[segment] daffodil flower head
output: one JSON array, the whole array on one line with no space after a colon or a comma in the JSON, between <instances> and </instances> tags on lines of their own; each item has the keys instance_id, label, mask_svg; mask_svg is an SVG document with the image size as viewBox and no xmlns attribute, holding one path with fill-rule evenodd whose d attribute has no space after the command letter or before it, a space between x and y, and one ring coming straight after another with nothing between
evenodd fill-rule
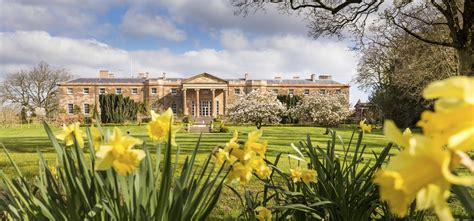
<instances>
[{"instance_id":1,"label":"daffodil flower head","mask_svg":"<svg viewBox=\"0 0 474 221\"><path fill-rule=\"evenodd\" d=\"M451 217L451 219L444 220L452 220L451 215L446 200L449 195L449 190L451 183L463 185L470 185L474 184L474 179L471 177L459 177L454 175L450 172L451 157L451 152L443 149L435 144L432 140L420 135L415 135L409 139L409 145L396 156L391 159L386 168L377 172L374 178L374 182L380 186L380 195L381 199L389 203L391 212L402 217L406 215L409 206L414 199L417 198L417 208L420 209L434 208L439 217Z\"/></svg>"},{"instance_id":2,"label":"daffodil flower head","mask_svg":"<svg viewBox=\"0 0 474 221\"><path fill-rule=\"evenodd\" d=\"M364 119L360 121L359 124L360 129L364 132L371 133L371 131L373 127L372 125L364 123L366 122L366 119Z\"/></svg>"},{"instance_id":3,"label":"daffodil flower head","mask_svg":"<svg viewBox=\"0 0 474 221\"><path fill-rule=\"evenodd\" d=\"M99 151L96 152L96 156L97 160L96 165L96 170L109 170L112 166L119 175L125 175L130 173L136 169L139 165L140 161L145 157L145 152L142 150L131 149L135 145L142 144L141 140L128 136L123 136L121 130L118 128L114 128L113 133L108 139L109 143L105 145L101 145Z\"/></svg>"},{"instance_id":4,"label":"daffodil flower head","mask_svg":"<svg viewBox=\"0 0 474 221\"><path fill-rule=\"evenodd\" d=\"M249 165L248 164L246 165L240 162L236 162L232 167L232 170L229 175L227 182L230 183L239 183L242 185L243 185L247 184L250 180L252 176L252 167Z\"/></svg>"},{"instance_id":5,"label":"daffodil flower head","mask_svg":"<svg viewBox=\"0 0 474 221\"><path fill-rule=\"evenodd\" d=\"M263 133L263 130L261 129L250 132L248 135L248 138L244 146L245 151L250 152L254 152L258 154L262 157L264 157L267 149L268 143L268 141L258 142L261 137Z\"/></svg>"},{"instance_id":6,"label":"daffodil flower head","mask_svg":"<svg viewBox=\"0 0 474 221\"><path fill-rule=\"evenodd\" d=\"M57 139L65 141L65 146L70 146L74 144L74 138L79 145L80 147L84 147L84 133L80 128L80 123L76 122L67 126L63 124L63 133L56 135Z\"/></svg>"},{"instance_id":7,"label":"daffodil flower head","mask_svg":"<svg viewBox=\"0 0 474 221\"><path fill-rule=\"evenodd\" d=\"M93 145L95 150L98 151L100 147L102 140L102 136L100 130L92 125L90 128L90 130L92 138Z\"/></svg>"},{"instance_id":8,"label":"daffodil flower head","mask_svg":"<svg viewBox=\"0 0 474 221\"><path fill-rule=\"evenodd\" d=\"M474 105L465 105L460 107L451 109L449 112L445 111L436 112L428 111L424 111L421 116L421 120L416 124L421 127L425 135L436 140L443 145L447 145L448 149L468 151L474 150Z\"/></svg>"},{"instance_id":9,"label":"daffodil flower head","mask_svg":"<svg viewBox=\"0 0 474 221\"><path fill-rule=\"evenodd\" d=\"M300 167L297 167L293 169L290 169L290 176L294 183L299 182L301 178L302 172Z\"/></svg>"},{"instance_id":10,"label":"daffodil flower head","mask_svg":"<svg viewBox=\"0 0 474 221\"><path fill-rule=\"evenodd\" d=\"M259 206L254 210L256 214L256 218L260 221L267 221L272 220L272 217L271 210L267 209L268 208L261 206Z\"/></svg>"},{"instance_id":11,"label":"daffodil flower head","mask_svg":"<svg viewBox=\"0 0 474 221\"><path fill-rule=\"evenodd\" d=\"M310 169L304 169L301 174L301 178L304 183L309 185L312 182L316 182L317 171Z\"/></svg>"},{"instance_id":12,"label":"daffodil flower head","mask_svg":"<svg viewBox=\"0 0 474 221\"><path fill-rule=\"evenodd\" d=\"M456 76L443 80L434 82L430 84L423 90L422 94L425 99L434 99L439 98L435 102L435 111L450 111L451 109L460 107L466 105L474 105L474 78L465 76Z\"/></svg>"},{"instance_id":13,"label":"daffodil flower head","mask_svg":"<svg viewBox=\"0 0 474 221\"><path fill-rule=\"evenodd\" d=\"M383 128L384 134L387 140L396 144L402 148L403 149L409 146L409 141L412 136L411 130L408 127L402 134L400 131L393 121L389 120L384 121L384 126Z\"/></svg>"},{"instance_id":14,"label":"daffodil flower head","mask_svg":"<svg viewBox=\"0 0 474 221\"><path fill-rule=\"evenodd\" d=\"M267 165L263 159L264 158L258 157L254 157L256 158L252 159L248 162L255 172L256 175L262 179L268 179L271 173L271 170Z\"/></svg>"},{"instance_id":15,"label":"daffodil flower head","mask_svg":"<svg viewBox=\"0 0 474 221\"><path fill-rule=\"evenodd\" d=\"M222 165L226 160L229 160L229 152L226 151L220 148L218 148L218 150L214 152L213 157L213 158L218 165Z\"/></svg>"},{"instance_id":16,"label":"daffodil flower head","mask_svg":"<svg viewBox=\"0 0 474 221\"><path fill-rule=\"evenodd\" d=\"M160 115L161 114L156 114L152 109L151 114L152 119L147 126L147 128L148 134L151 139L155 141L168 141L168 137L171 133L171 144L175 146L177 145L175 141L175 137L176 133L179 129L178 127L173 125L174 121L173 113L170 107L165 112Z\"/></svg>"}]
</instances>

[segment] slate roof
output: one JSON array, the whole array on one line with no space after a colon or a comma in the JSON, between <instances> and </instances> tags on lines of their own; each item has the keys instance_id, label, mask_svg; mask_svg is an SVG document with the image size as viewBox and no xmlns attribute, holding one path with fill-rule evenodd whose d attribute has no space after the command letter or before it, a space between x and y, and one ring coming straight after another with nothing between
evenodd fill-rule
<instances>
[{"instance_id":1,"label":"slate roof","mask_svg":"<svg viewBox=\"0 0 474 221\"><path fill-rule=\"evenodd\" d=\"M144 83L146 79L136 78L76 78L65 83L122 83ZM272 80L265 79L261 79L266 81L268 85L269 84L342 84L332 80L318 80L312 81L309 79L286 79L278 80L270 79ZM187 78L167 78L167 80L175 81L178 80L183 80ZM245 80L243 79L225 79L230 81L241 80ZM162 78L150 78L150 80L157 80Z\"/></svg>"}]
</instances>

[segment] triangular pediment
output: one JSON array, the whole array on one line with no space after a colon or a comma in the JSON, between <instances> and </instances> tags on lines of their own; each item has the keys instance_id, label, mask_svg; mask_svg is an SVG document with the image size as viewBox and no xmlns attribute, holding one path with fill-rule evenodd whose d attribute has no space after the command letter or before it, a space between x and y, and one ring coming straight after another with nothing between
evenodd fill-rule
<instances>
[{"instance_id":1,"label":"triangular pediment","mask_svg":"<svg viewBox=\"0 0 474 221\"><path fill-rule=\"evenodd\" d=\"M183 83L190 84L198 84L202 83L209 84L224 84L228 82L224 80L215 76L211 75L207 73L202 73L189 78L183 81Z\"/></svg>"}]
</instances>

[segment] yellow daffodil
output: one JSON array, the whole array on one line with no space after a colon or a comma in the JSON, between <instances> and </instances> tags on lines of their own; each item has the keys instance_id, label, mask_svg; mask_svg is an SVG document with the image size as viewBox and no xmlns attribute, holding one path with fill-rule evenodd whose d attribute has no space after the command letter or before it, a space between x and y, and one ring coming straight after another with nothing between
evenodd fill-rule
<instances>
[{"instance_id":1,"label":"yellow daffodil","mask_svg":"<svg viewBox=\"0 0 474 221\"><path fill-rule=\"evenodd\" d=\"M52 165L49 165L48 167L53 177L57 177L58 176L57 167Z\"/></svg>"},{"instance_id":2,"label":"yellow daffodil","mask_svg":"<svg viewBox=\"0 0 474 221\"><path fill-rule=\"evenodd\" d=\"M360 129L364 132L371 133L371 131L373 127L372 125L364 123L367 121L364 119L360 121L359 124Z\"/></svg>"},{"instance_id":3,"label":"yellow daffodil","mask_svg":"<svg viewBox=\"0 0 474 221\"><path fill-rule=\"evenodd\" d=\"M447 145L447 147L453 150L460 150L467 151L474 150L474 105L467 105L453 109L448 112L440 112L424 111L421 116L421 120L416 124L423 129L423 133L430 138L434 139L442 145Z\"/></svg>"},{"instance_id":4,"label":"yellow daffodil","mask_svg":"<svg viewBox=\"0 0 474 221\"><path fill-rule=\"evenodd\" d=\"M218 165L222 165L226 160L229 160L229 153L226 151L220 148L218 148L218 150L214 152L213 157L213 158Z\"/></svg>"},{"instance_id":5,"label":"yellow daffodil","mask_svg":"<svg viewBox=\"0 0 474 221\"><path fill-rule=\"evenodd\" d=\"M459 76L451 77L447 79L439 81L436 81L430 84L424 89L422 94L425 99L434 99L439 98L435 103L435 111L440 111L442 112L451 110L451 109L466 105L474 105L474 77Z\"/></svg>"},{"instance_id":6,"label":"yellow daffodil","mask_svg":"<svg viewBox=\"0 0 474 221\"><path fill-rule=\"evenodd\" d=\"M415 135L409 139L409 145L396 156L391 159L386 168L377 172L375 176L374 182L380 186L380 195L381 199L388 202L393 213L403 217L407 214L407 209L413 200L417 197L417 208L420 209L434 208L437 215L444 220L452 220L451 214L447 205L446 200L449 195L449 190L451 183L463 185L470 185L474 184L474 179L471 177L461 177L455 176L451 173L451 169L456 167L451 160L451 152L443 149L424 136Z\"/></svg>"},{"instance_id":7,"label":"yellow daffodil","mask_svg":"<svg viewBox=\"0 0 474 221\"><path fill-rule=\"evenodd\" d=\"M252 176L252 167L249 165L245 165L240 162L238 162L232 166L232 170L229 175L227 183L228 182L238 182L243 185L247 184L251 178Z\"/></svg>"},{"instance_id":8,"label":"yellow daffodil","mask_svg":"<svg viewBox=\"0 0 474 221\"><path fill-rule=\"evenodd\" d=\"M171 144L175 146L176 146L175 138L176 132L180 129L172 124L174 123L173 113L170 107L168 110L161 114L157 114L153 111L151 111L151 115L152 119L148 125L147 126L148 135L155 141L168 141L168 137L171 133Z\"/></svg>"},{"instance_id":9,"label":"yellow daffodil","mask_svg":"<svg viewBox=\"0 0 474 221\"><path fill-rule=\"evenodd\" d=\"M75 138L80 147L84 147L84 132L80 130L80 123L74 123L67 126L63 124L63 133L56 135L57 139L65 141L66 146L69 146L74 144L73 137Z\"/></svg>"},{"instance_id":10,"label":"yellow daffodil","mask_svg":"<svg viewBox=\"0 0 474 221\"><path fill-rule=\"evenodd\" d=\"M90 129L91 134L94 148L96 151L99 150L102 140L102 136L99 129L93 126L91 126Z\"/></svg>"},{"instance_id":11,"label":"yellow daffodil","mask_svg":"<svg viewBox=\"0 0 474 221\"><path fill-rule=\"evenodd\" d=\"M384 134L387 140L394 143L398 144L400 147L405 148L409 146L409 140L412 136L411 130L408 127L402 134L400 131L393 121L387 119L384 123L384 129L383 127Z\"/></svg>"},{"instance_id":12,"label":"yellow daffodil","mask_svg":"<svg viewBox=\"0 0 474 221\"><path fill-rule=\"evenodd\" d=\"M295 183L300 181L302 173L301 168L299 167L294 168L296 169L290 169L290 176Z\"/></svg>"},{"instance_id":13,"label":"yellow daffodil","mask_svg":"<svg viewBox=\"0 0 474 221\"><path fill-rule=\"evenodd\" d=\"M262 206L258 206L254 211L256 212L256 218L260 221L265 221L272 220L272 215L270 210Z\"/></svg>"},{"instance_id":14,"label":"yellow daffodil","mask_svg":"<svg viewBox=\"0 0 474 221\"><path fill-rule=\"evenodd\" d=\"M254 169L256 175L261 178L264 179L268 178L270 176L271 172L271 170L267 165L263 159L264 158L257 157L256 158L249 161L250 166Z\"/></svg>"},{"instance_id":15,"label":"yellow daffodil","mask_svg":"<svg viewBox=\"0 0 474 221\"><path fill-rule=\"evenodd\" d=\"M128 136L122 136L122 131L118 128L114 128L113 133L110 137L108 145L101 145L99 151L96 152L96 156L97 160L96 165L96 170L107 170L112 167L114 168L116 172L120 175L125 175L130 173L138 167L140 162L145 156L145 152L142 150L131 149L135 145L142 144L141 140Z\"/></svg>"},{"instance_id":16,"label":"yellow daffodil","mask_svg":"<svg viewBox=\"0 0 474 221\"><path fill-rule=\"evenodd\" d=\"M317 172L315 170L309 169L304 169L301 174L301 178L304 183L309 185L309 183L317 181L316 180Z\"/></svg>"},{"instance_id":17,"label":"yellow daffodil","mask_svg":"<svg viewBox=\"0 0 474 221\"><path fill-rule=\"evenodd\" d=\"M259 129L260 130L253 131L248 134L248 138L244 146L245 151L250 152L254 152L258 154L262 157L265 155L268 144L268 143L266 140L260 143L258 141L261 137L263 133L263 130Z\"/></svg>"}]
</instances>

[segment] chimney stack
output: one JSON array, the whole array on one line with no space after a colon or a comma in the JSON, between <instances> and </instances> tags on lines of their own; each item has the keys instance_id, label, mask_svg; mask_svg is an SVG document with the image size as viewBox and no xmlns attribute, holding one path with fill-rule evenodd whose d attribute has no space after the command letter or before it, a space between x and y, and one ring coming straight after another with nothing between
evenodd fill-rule
<instances>
[{"instance_id":1,"label":"chimney stack","mask_svg":"<svg viewBox=\"0 0 474 221\"><path fill-rule=\"evenodd\" d=\"M99 73L99 78L109 78L109 71L107 70L100 70Z\"/></svg>"},{"instance_id":2,"label":"chimney stack","mask_svg":"<svg viewBox=\"0 0 474 221\"><path fill-rule=\"evenodd\" d=\"M315 82L316 80L316 75L315 74L311 74L311 78L310 78L312 82Z\"/></svg>"},{"instance_id":3,"label":"chimney stack","mask_svg":"<svg viewBox=\"0 0 474 221\"><path fill-rule=\"evenodd\" d=\"M166 73L164 71L162 74L162 79L165 80L166 78Z\"/></svg>"},{"instance_id":4,"label":"chimney stack","mask_svg":"<svg viewBox=\"0 0 474 221\"><path fill-rule=\"evenodd\" d=\"M108 78L114 78L114 73L109 72Z\"/></svg>"},{"instance_id":5,"label":"chimney stack","mask_svg":"<svg viewBox=\"0 0 474 221\"><path fill-rule=\"evenodd\" d=\"M299 80L301 78L299 76L295 76L294 75L293 80Z\"/></svg>"},{"instance_id":6,"label":"chimney stack","mask_svg":"<svg viewBox=\"0 0 474 221\"><path fill-rule=\"evenodd\" d=\"M320 75L319 78L319 80L331 80L332 78L332 76L330 75Z\"/></svg>"},{"instance_id":7,"label":"chimney stack","mask_svg":"<svg viewBox=\"0 0 474 221\"><path fill-rule=\"evenodd\" d=\"M245 73L245 76L244 78L247 82L248 78L248 73Z\"/></svg>"},{"instance_id":8,"label":"chimney stack","mask_svg":"<svg viewBox=\"0 0 474 221\"><path fill-rule=\"evenodd\" d=\"M145 78L145 73L141 72L142 73L138 73L138 78L143 79Z\"/></svg>"}]
</instances>

